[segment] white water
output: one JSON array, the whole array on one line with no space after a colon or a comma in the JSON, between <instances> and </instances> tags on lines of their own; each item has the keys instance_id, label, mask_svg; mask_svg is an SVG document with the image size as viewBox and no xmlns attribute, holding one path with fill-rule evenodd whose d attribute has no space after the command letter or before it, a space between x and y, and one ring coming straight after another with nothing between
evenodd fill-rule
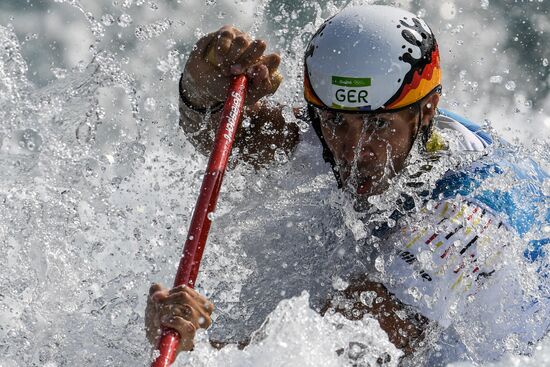
<instances>
[{"instance_id":1,"label":"white water","mask_svg":"<svg viewBox=\"0 0 550 367\"><path fill-rule=\"evenodd\" d=\"M283 72L287 83L274 98L279 101L300 101L300 64L304 43L322 20L343 4L311 2L299 7L276 2L191 1L161 2L123 0L86 2L54 1L42 4L10 2L0 6L0 245L4 256L0 257L0 366L61 365L126 366L147 365L150 351L143 332L143 310L150 282L171 283L206 160L195 152L177 125L177 80L187 54L198 36L229 22L269 40L273 48L284 52ZM257 329L267 315L270 320L244 352L230 346L218 352L199 340L191 365L347 365L357 358L364 364L388 352L391 366L399 355L372 319L352 323L336 316L321 317L311 309L322 302L327 287L340 287L355 255L348 227L360 238L362 233L351 211L337 209L341 200L326 166L316 166L319 149L305 144L294 164L277 166L259 175L240 169L227 176L199 282L204 290L214 295L219 310L213 332L236 338ZM545 76L528 68L543 63L543 57L525 62L513 48L504 51L504 42L513 36L504 13L491 2L452 3L403 1L401 6L424 13L438 36L443 59L447 106L478 121L489 118L498 132L511 139L518 136L530 144L533 135L542 140L527 151L548 166L548 150L550 98L547 87L533 92L532 84ZM539 32L549 30L546 2L516 5ZM550 359L550 346L542 341L533 357L506 357L497 366L539 365ZM254 314L245 325L235 317ZM248 299L248 310L237 300ZM309 290L310 303L301 291ZM333 351L345 348L340 357Z\"/></svg>"}]
</instances>

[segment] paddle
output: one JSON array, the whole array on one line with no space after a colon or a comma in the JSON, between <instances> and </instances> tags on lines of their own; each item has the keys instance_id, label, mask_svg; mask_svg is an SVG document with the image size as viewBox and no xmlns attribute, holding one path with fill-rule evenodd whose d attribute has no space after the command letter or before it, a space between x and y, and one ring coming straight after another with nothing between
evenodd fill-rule
<instances>
[{"instance_id":1,"label":"paddle","mask_svg":"<svg viewBox=\"0 0 550 367\"><path fill-rule=\"evenodd\" d=\"M189 229L187 238L174 283L174 287L185 285L193 288L195 283L211 223L208 214L214 211L236 132L241 118L246 96L247 78L244 74L234 78L230 87L227 99L225 103L217 133L215 138L214 145L204 177ZM152 363L151 367L168 367L173 363L180 340L179 334L174 329L163 329L159 345L160 356Z\"/></svg>"}]
</instances>

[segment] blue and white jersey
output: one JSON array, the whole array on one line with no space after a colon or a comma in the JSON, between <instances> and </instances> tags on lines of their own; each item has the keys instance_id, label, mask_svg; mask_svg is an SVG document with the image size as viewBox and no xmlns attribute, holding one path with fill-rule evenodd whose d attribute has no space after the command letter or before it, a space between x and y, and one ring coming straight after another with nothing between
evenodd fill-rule
<instances>
[{"instance_id":1,"label":"blue and white jersey","mask_svg":"<svg viewBox=\"0 0 550 367\"><path fill-rule=\"evenodd\" d=\"M447 148L455 154L485 153L466 169L447 172L437 183L430 200L417 216L404 222L399 231L390 237L391 254L387 255L385 272L389 279L386 285L402 302L415 306L423 314L444 328L454 327L469 354L480 359L497 358L507 351L526 352L529 345L543 337L549 328L550 292L545 286L544 245L549 242L550 214L548 200L543 191L543 185L549 176L531 159L517 159L504 142L496 147L490 136L474 124L452 113L442 111L435 124L437 131L457 137Z\"/></svg>"}]
</instances>

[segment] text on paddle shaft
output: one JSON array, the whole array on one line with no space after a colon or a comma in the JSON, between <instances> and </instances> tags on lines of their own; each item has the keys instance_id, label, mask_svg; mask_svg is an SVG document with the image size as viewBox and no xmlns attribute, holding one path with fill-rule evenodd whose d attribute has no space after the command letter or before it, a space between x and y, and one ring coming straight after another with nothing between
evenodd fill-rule
<instances>
[{"instance_id":1,"label":"text on paddle shaft","mask_svg":"<svg viewBox=\"0 0 550 367\"><path fill-rule=\"evenodd\" d=\"M240 92L235 91L230 94L233 99L233 103L232 103L228 118L228 122L226 126L226 130L224 134L224 138L230 143L232 139L232 133L235 129L236 124L237 125L240 112L241 103L243 98Z\"/></svg>"}]
</instances>

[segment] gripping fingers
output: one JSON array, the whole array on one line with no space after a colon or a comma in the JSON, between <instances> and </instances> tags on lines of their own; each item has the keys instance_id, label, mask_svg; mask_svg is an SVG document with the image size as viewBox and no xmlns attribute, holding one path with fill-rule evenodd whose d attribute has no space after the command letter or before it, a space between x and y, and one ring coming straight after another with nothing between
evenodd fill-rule
<instances>
[{"instance_id":1,"label":"gripping fingers","mask_svg":"<svg viewBox=\"0 0 550 367\"><path fill-rule=\"evenodd\" d=\"M258 64L248 69L247 73L249 77L252 81L253 87L258 88L269 76L269 72L268 68L264 65L260 64Z\"/></svg>"},{"instance_id":2,"label":"gripping fingers","mask_svg":"<svg viewBox=\"0 0 550 367\"><path fill-rule=\"evenodd\" d=\"M265 51L267 46L264 40L254 40L241 55L236 61L236 65L240 66L239 70L231 70L235 74L240 74L244 72L247 68L259 61Z\"/></svg>"},{"instance_id":3,"label":"gripping fingers","mask_svg":"<svg viewBox=\"0 0 550 367\"><path fill-rule=\"evenodd\" d=\"M252 40L249 35L231 26L225 26L215 33L215 36L208 48L206 52L206 57L211 64L217 67L221 68L222 73L227 75L232 74L234 75L241 74L249 67L258 62L264 53L267 46L265 41L261 40Z\"/></svg>"},{"instance_id":4,"label":"gripping fingers","mask_svg":"<svg viewBox=\"0 0 550 367\"><path fill-rule=\"evenodd\" d=\"M194 345L193 341L196 333L196 329L194 325L189 321L183 318L178 316L172 317L164 317L161 321L163 327L171 328L178 332L180 336L180 345L178 349L188 351L192 350Z\"/></svg>"},{"instance_id":5,"label":"gripping fingers","mask_svg":"<svg viewBox=\"0 0 550 367\"><path fill-rule=\"evenodd\" d=\"M215 63L214 65L221 68L225 64L227 63L228 54L233 46L234 42L233 39L234 35L232 33L231 36L220 36L215 47L214 57ZM209 60L212 64L213 59L209 56Z\"/></svg>"},{"instance_id":6,"label":"gripping fingers","mask_svg":"<svg viewBox=\"0 0 550 367\"><path fill-rule=\"evenodd\" d=\"M268 69L270 74L277 72L278 68L280 65L281 59L279 55L277 54L271 54L264 57L263 57L261 61Z\"/></svg>"},{"instance_id":7,"label":"gripping fingers","mask_svg":"<svg viewBox=\"0 0 550 367\"><path fill-rule=\"evenodd\" d=\"M234 39L230 49L227 54L224 60L224 66L229 67L237 62L242 53L246 51L249 47L251 43L250 38L246 35L243 34L238 36Z\"/></svg>"},{"instance_id":8,"label":"gripping fingers","mask_svg":"<svg viewBox=\"0 0 550 367\"><path fill-rule=\"evenodd\" d=\"M155 283L153 284L152 284L149 290L149 296L151 296L158 291L160 291L164 288L159 284Z\"/></svg>"},{"instance_id":9,"label":"gripping fingers","mask_svg":"<svg viewBox=\"0 0 550 367\"><path fill-rule=\"evenodd\" d=\"M167 298L163 301L165 310L163 313L167 313L183 317L185 319L192 322L197 328L208 328L212 322L210 316L215 306L203 296L198 293L191 288L182 286L182 287L173 288Z\"/></svg>"},{"instance_id":10,"label":"gripping fingers","mask_svg":"<svg viewBox=\"0 0 550 367\"><path fill-rule=\"evenodd\" d=\"M169 290L165 288L158 284L154 284L150 287L149 292L149 296L147 299L147 303L148 307L154 308L158 308L159 303L163 302L168 296L169 294Z\"/></svg>"},{"instance_id":11,"label":"gripping fingers","mask_svg":"<svg viewBox=\"0 0 550 367\"><path fill-rule=\"evenodd\" d=\"M199 312L195 310L190 306L186 304L181 305L163 305L160 312L162 321L165 317L166 318L180 317L192 323L197 329L201 327L199 322L200 316Z\"/></svg>"},{"instance_id":12,"label":"gripping fingers","mask_svg":"<svg viewBox=\"0 0 550 367\"><path fill-rule=\"evenodd\" d=\"M235 63L236 59L247 49L251 42L250 37L246 34L231 26L226 26L217 31L217 40L209 46L210 49L207 53L207 57L210 63L211 63L218 67L222 68L222 72L228 74L230 71L230 66Z\"/></svg>"},{"instance_id":13,"label":"gripping fingers","mask_svg":"<svg viewBox=\"0 0 550 367\"><path fill-rule=\"evenodd\" d=\"M186 286L179 286L175 288L174 288L169 291L169 294L173 294L183 292L189 294L192 298L197 300L197 302L205 304L208 303L211 307L211 311L214 308L212 303L203 295L191 288Z\"/></svg>"}]
</instances>

